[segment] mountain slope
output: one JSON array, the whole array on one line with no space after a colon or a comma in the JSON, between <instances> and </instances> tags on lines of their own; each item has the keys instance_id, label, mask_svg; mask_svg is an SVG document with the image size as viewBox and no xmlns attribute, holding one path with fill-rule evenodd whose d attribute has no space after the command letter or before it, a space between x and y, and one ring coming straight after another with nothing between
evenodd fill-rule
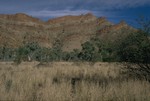
<instances>
[{"instance_id":1,"label":"mountain slope","mask_svg":"<svg viewBox=\"0 0 150 101\"><path fill-rule=\"evenodd\" d=\"M27 42L36 42L40 45L44 47L51 47L56 38L62 41L64 51L70 51L77 48L77 49L81 49L81 44L85 42L91 38L96 36L105 41L108 41L113 42L113 41L118 39L119 36L124 36L124 38L127 34L126 35L127 30L129 32L134 30L135 29L129 26L124 22L117 24L116 25L110 22L104 17L102 17L98 18L93 15L90 13L84 15L74 16L66 16L48 20L47 22L44 22L38 19L22 13L18 13L18 14L11 15L7 15L1 14L0 17L0 46L14 47L14 48L18 47L24 43ZM124 31L125 33L121 32Z\"/></svg>"}]
</instances>

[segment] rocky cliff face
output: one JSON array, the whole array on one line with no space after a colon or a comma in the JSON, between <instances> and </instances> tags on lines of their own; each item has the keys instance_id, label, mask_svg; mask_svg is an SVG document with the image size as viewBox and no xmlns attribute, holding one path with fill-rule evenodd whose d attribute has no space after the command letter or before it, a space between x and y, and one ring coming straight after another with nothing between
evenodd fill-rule
<instances>
[{"instance_id":1,"label":"rocky cliff face","mask_svg":"<svg viewBox=\"0 0 150 101\"><path fill-rule=\"evenodd\" d=\"M39 23L43 21L41 21L37 18L34 18L28 15L21 13L16 13L18 14L10 15L6 15L2 14L0 15L0 19L3 19L9 21L15 21L18 22L16 21L21 22L32 22Z\"/></svg>"},{"instance_id":2,"label":"rocky cliff face","mask_svg":"<svg viewBox=\"0 0 150 101\"><path fill-rule=\"evenodd\" d=\"M114 24L110 22L104 17L96 18L93 14L89 13L84 15L74 16L66 16L48 20L47 22L44 22L38 19L22 13L17 13L19 14L9 15L0 15L0 46L15 47L17 47L23 44L23 42L36 42L40 45L44 47L51 47L54 40L59 38L61 41L63 45L63 50L66 51L70 51L76 48L81 50L81 44L88 40L92 37L96 36L101 38L102 40L106 41L111 40L109 41L115 40L121 35L122 37L123 32L134 30L132 27L128 26L125 22L121 22L118 24Z\"/></svg>"}]
</instances>

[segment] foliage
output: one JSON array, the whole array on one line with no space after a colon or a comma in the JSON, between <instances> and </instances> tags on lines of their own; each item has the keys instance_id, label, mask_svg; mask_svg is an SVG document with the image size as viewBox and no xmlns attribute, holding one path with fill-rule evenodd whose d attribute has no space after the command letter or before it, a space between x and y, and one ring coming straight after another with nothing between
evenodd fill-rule
<instances>
[{"instance_id":1,"label":"foliage","mask_svg":"<svg viewBox=\"0 0 150 101\"><path fill-rule=\"evenodd\" d=\"M7 46L2 46L4 47L0 47L0 60L3 61L12 61L15 57L15 49L6 47Z\"/></svg>"},{"instance_id":2,"label":"foliage","mask_svg":"<svg viewBox=\"0 0 150 101\"><path fill-rule=\"evenodd\" d=\"M121 41L114 43L103 42L98 38L92 38L88 41L82 44L82 48L81 50L75 49L73 51L69 52L64 52L62 49L63 44L62 43L60 39L55 39L53 43L51 48L42 47L38 45L39 44L35 42L31 42L25 43L21 46L20 47L15 49L6 47L7 46L0 47L0 60L3 61L10 61L14 60L17 64L21 63L21 61L31 61L33 60L42 62L57 61L82 61L95 62L99 61L106 62L117 62L119 61L124 62L141 63L145 64L150 63L150 42L148 34L149 34L149 30L144 26L148 26L148 24L144 24L146 25L143 25L142 29L136 32L131 34L125 38L121 38Z\"/></svg>"},{"instance_id":3,"label":"foliage","mask_svg":"<svg viewBox=\"0 0 150 101\"><path fill-rule=\"evenodd\" d=\"M52 61L60 61L62 58L63 53L62 50L62 45L63 47L61 40L57 39L56 38L53 44L51 53Z\"/></svg>"},{"instance_id":4,"label":"foliage","mask_svg":"<svg viewBox=\"0 0 150 101\"><path fill-rule=\"evenodd\" d=\"M147 35L150 35L150 18L146 18L142 16L141 17L137 19L137 21L140 26L140 30L145 31L143 32L147 33Z\"/></svg>"},{"instance_id":5,"label":"foliage","mask_svg":"<svg viewBox=\"0 0 150 101\"><path fill-rule=\"evenodd\" d=\"M21 63L22 59L24 61L32 61L30 60L35 59L35 54L38 49L39 49L39 45L36 43L28 43L18 48L16 53L16 57L14 61L18 64Z\"/></svg>"},{"instance_id":6,"label":"foliage","mask_svg":"<svg viewBox=\"0 0 150 101\"><path fill-rule=\"evenodd\" d=\"M129 36L121 43L119 47L118 54L120 57L121 61L124 61L136 63L150 63L150 41L145 33L144 33L140 31L141 32L134 33Z\"/></svg>"},{"instance_id":7,"label":"foliage","mask_svg":"<svg viewBox=\"0 0 150 101\"><path fill-rule=\"evenodd\" d=\"M79 55L80 51L77 49L75 49L71 52L63 52L62 60L67 61L79 61Z\"/></svg>"},{"instance_id":8,"label":"foliage","mask_svg":"<svg viewBox=\"0 0 150 101\"><path fill-rule=\"evenodd\" d=\"M79 54L79 57L81 60L90 61L93 59L94 51L95 53L95 48L93 44L87 41L87 43L86 41L83 45L82 43L82 50Z\"/></svg>"},{"instance_id":9,"label":"foliage","mask_svg":"<svg viewBox=\"0 0 150 101\"><path fill-rule=\"evenodd\" d=\"M119 45L118 52L117 51L119 57L120 55L120 60L123 61L127 62L134 63L134 65L127 65L129 72L129 73L134 74L136 74L139 78L143 78L149 81L150 83L150 41L149 36L150 26L149 28L150 23L148 22L149 23L145 22L142 22L142 28L138 31L137 32L130 35L122 41L123 42ZM136 65L136 69L135 67Z\"/></svg>"}]
</instances>

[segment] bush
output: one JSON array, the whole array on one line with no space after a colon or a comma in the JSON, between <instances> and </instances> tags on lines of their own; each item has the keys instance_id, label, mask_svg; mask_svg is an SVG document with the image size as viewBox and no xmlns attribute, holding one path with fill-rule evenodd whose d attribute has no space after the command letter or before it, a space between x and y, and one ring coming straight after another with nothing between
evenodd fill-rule
<instances>
[{"instance_id":1,"label":"bush","mask_svg":"<svg viewBox=\"0 0 150 101\"><path fill-rule=\"evenodd\" d=\"M95 51L95 48L93 44L88 41L83 44L82 45L82 50L79 54L79 58L82 60L87 61L92 61Z\"/></svg>"},{"instance_id":2,"label":"bush","mask_svg":"<svg viewBox=\"0 0 150 101\"><path fill-rule=\"evenodd\" d=\"M3 61L12 61L15 57L15 52L16 54L15 49L6 47L7 46L2 46L4 47L0 47L0 60Z\"/></svg>"},{"instance_id":3,"label":"bush","mask_svg":"<svg viewBox=\"0 0 150 101\"><path fill-rule=\"evenodd\" d=\"M24 45L19 47L16 52L16 56L14 62L17 62L15 63L20 64L22 60L23 61L30 61L34 59L35 59L35 55L36 51L40 49L38 44L36 43L26 43L28 44L24 44Z\"/></svg>"},{"instance_id":4,"label":"bush","mask_svg":"<svg viewBox=\"0 0 150 101\"><path fill-rule=\"evenodd\" d=\"M139 32L131 34L131 35L126 38L125 39L120 45L118 49L120 50L118 50L118 54L120 57L121 61L131 62L136 63L150 63L150 41L147 36L144 32L139 31Z\"/></svg>"},{"instance_id":5,"label":"bush","mask_svg":"<svg viewBox=\"0 0 150 101\"><path fill-rule=\"evenodd\" d=\"M134 63L134 65L127 65L129 72L129 73L133 74L138 75L139 78L143 78L149 81L150 83L150 40L147 32L143 31L139 31L137 32L132 34L126 38L125 39L120 45L118 49L119 49L118 52L118 56L120 56L120 60L123 61L127 62ZM136 69L135 67L136 65Z\"/></svg>"}]
</instances>

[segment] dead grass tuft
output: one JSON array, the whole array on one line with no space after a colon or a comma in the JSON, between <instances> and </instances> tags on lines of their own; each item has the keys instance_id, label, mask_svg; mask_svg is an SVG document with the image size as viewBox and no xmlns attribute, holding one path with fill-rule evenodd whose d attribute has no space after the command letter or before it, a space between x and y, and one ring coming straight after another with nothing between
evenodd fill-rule
<instances>
[{"instance_id":1,"label":"dead grass tuft","mask_svg":"<svg viewBox=\"0 0 150 101\"><path fill-rule=\"evenodd\" d=\"M0 63L0 101L6 100L6 101L10 100L17 101L27 100L28 101L149 101L150 97L150 87L149 82L134 79L130 78L123 78L120 73L121 73L123 65L122 64L114 63L97 63L90 65L88 64L90 63L77 63L54 62L51 64L45 64L40 66L40 68L34 68L40 63L36 62L32 62L28 63L23 63L19 65L16 67L15 65L11 65L11 63ZM48 68L42 68L42 66L44 67L46 65ZM50 67L54 67L53 68L49 68Z\"/></svg>"}]
</instances>

